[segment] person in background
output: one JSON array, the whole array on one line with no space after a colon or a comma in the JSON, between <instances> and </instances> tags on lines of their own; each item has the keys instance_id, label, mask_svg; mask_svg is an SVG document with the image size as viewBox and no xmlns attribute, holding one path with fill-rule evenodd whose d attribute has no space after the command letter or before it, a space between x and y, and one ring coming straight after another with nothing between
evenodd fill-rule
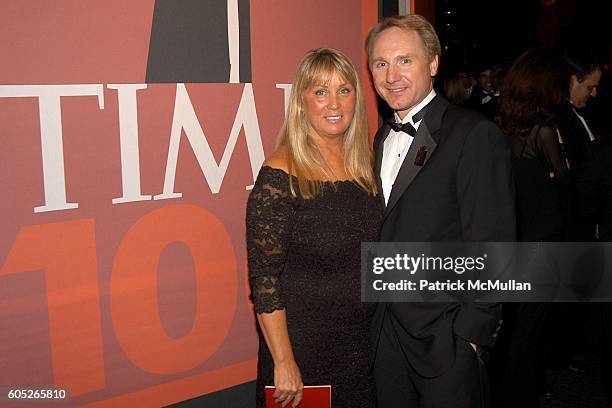
<instances>
[{"instance_id":1,"label":"person in background","mask_svg":"<svg viewBox=\"0 0 612 408\"><path fill-rule=\"evenodd\" d=\"M567 71L564 86L565 100L558 116L558 124L560 135L564 142L564 150L571 170L569 193L564 204L567 208L567 215L563 239L568 242L592 242L598 240L598 224L599 220L598 203L589 198L594 196L587 191L599 177L600 166L596 165L599 154L596 134L584 112L588 102L596 96L602 73L597 56L585 48L564 50L562 55ZM584 348L586 333L598 329L585 324L592 308L583 303L555 303L551 308L547 333L554 340L550 349L549 369L560 370L570 373L582 373L587 368L574 358ZM597 270L584 270L580 273L585 277L591 274L598 274Z\"/></svg>"},{"instance_id":2,"label":"person in background","mask_svg":"<svg viewBox=\"0 0 612 408\"><path fill-rule=\"evenodd\" d=\"M565 217L563 212L564 190L569 184L569 167L562 153L557 125L558 113L564 102L563 84L564 80L563 62L557 54L543 48L534 48L521 55L510 68L501 90L500 103L497 122L501 129L511 139L514 172L517 188L517 212L518 240L523 241L562 241Z\"/></svg>"},{"instance_id":3,"label":"person in background","mask_svg":"<svg viewBox=\"0 0 612 408\"><path fill-rule=\"evenodd\" d=\"M258 408L266 407L264 386L275 385L275 402L297 406L303 398L303 385L331 385L332 401L335 408L373 407L374 402L369 363L369 312L360 298L360 265L361 241L376 241L382 215L382 207L372 169L372 154L369 146L363 93L355 67L345 55L337 50L323 48L308 52L300 63L294 80L285 122L281 131L277 150L264 162L248 200L246 220L249 277L259 329L259 346L256 393Z\"/></svg>"},{"instance_id":4,"label":"person in background","mask_svg":"<svg viewBox=\"0 0 612 408\"><path fill-rule=\"evenodd\" d=\"M581 174L587 166L587 162L593 158L593 143L596 138L595 132L584 116L583 111L589 100L597 95L597 90L602 74L597 57L593 54L584 50L565 51L563 57L569 72L568 78L565 87L567 94L567 98L559 117L559 130L565 142L566 153L574 174L578 174L578 180L585 179ZM580 203L573 200L570 204L570 217L566 237L566 241L594 241L596 237L596 223L594 219L581 216L585 213L580 207ZM581 188L574 182L572 186L572 191ZM578 195L572 194L573 198Z\"/></svg>"},{"instance_id":5,"label":"person in background","mask_svg":"<svg viewBox=\"0 0 612 408\"><path fill-rule=\"evenodd\" d=\"M498 97L495 93L491 80L492 71L496 64L482 62L477 67L475 71L477 84L474 86L467 104L467 107L480 113L490 120L493 120L497 107L497 101Z\"/></svg>"},{"instance_id":6,"label":"person in background","mask_svg":"<svg viewBox=\"0 0 612 408\"><path fill-rule=\"evenodd\" d=\"M599 239L603 242L612 242L612 138L603 138L596 141L596 159L592 161L590 165L595 167L598 177L589 181L591 185L583 191L591 195L582 199L597 203L596 211L599 215ZM608 407L612 408L612 303L601 303L592 309L601 325L601 339L600 344L602 380L602 384L606 394Z\"/></svg>"},{"instance_id":7,"label":"person in background","mask_svg":"<svg viewBox=\"0 0 612 408\"><path fill-rule=\"evenodd\" d=\"M494 66L491 71L491 86L494 96L499 99L502 85L509 68L510 67L506 65L501 63ZM496 108L497 110L498 100L497 99Z\"/></svg>"},{"instance_id":8,"label":"person in background","mask_svg":"<svg viewBox=\"0 0 612 408\"><path fill-rule=\"evenodd\" d=\"M598 229L598 237L600 242L612 242L612 138L605 137L594 140L592 147L592 157L584 164L585 170L578 174L575 183L581 187L574 192L579 196L575 197L579 202L588 203L580 206L582 210L588 212L582 216L593 217L597 221ZM599 350L602 383L607 399L607 407L612 407L612 302L594 302L589 305L588 310L578 309L583 315L576 313L576 304L564 304L567 310L575 313L568 316L596 323L594 327L587 327L578 334L585 336L592 333L591 337L598 340L597 346ZM609 271L595 268L595 270L582 270L583 274L590 274L595 279L600 279L604 282L610 282ZM574 365L577 363L571 359L572 355L562 354L565 358L560 361ZM605 283L600 288L608 291L606 295L611 299L610 285ZM569 351L577 351L578 347L571 347ZM585 174L590 175L584 179L580 179ZM561 328L554 333L562 332ZM563 320L562 316L557 320ZM571 321L574 325L577 321ZM590 316L586 317L587 312Z\"/></svg>"},{"instance_id":9,"label":"person in background","mask_svg":"<svg viewBox=\"0 0 612 408\"><path fill-rule=\"evenodd\" d=\"M605 91L603 101L598 96L604 75L610 73L604 71L596 55L584 46L579 49L567 49L562 54L570 73L566 82L567 98L559 122L560 131L566 141L568 158L572 167L571 194L566 240L572 242L610 241L612 237L612 141L604 133L610 129L610 106L605 104ZM554 315L551 321L551 335L566 334L554 345L550 365L551 369L558 369L571 373L582 373L588 368L575 358L579 354L584 353L585 340L591 334L600 339L602 379L608 400L608 406L612 406L612 308L610 303L560 303L554 305ZM580 273L593 279L604 278L609 274L596 268L583 268ZM597 110L589 112L595 116L586 113L597 102L603 102Z\"/></svg>"},{"instance_id":10,"label":"person in background","mask_svg":"<svg viewBox=\"0 0 612 408\"><path fill-rule=\"evenodd\" d=\"M394 121L385 123L377 132L374 143L376 158L375 172L386 208L379 241L390 242L485 241L514 241L515 235L514 196L509 145L507 140L496 125L477 114L453 105L433 90L433 81L438 72L440 45L436 32L426 19L418 15L387 18L371 29L366 40L366 52L374 86L378 93L394 112ZM500 305L493 303L433 303L378 303L372 325L373 365L379 407L476 408L488 403L485 362L487 349L493 346L500 323Z\"/></svg>"},{"instance_id":11,"label":"person in background","mask_svg":"<svg viewBox=\"0 0 612 408\"><path fill-rule=\"evenodd\" d=\"M517 236L520 241L562 241L565 218L564 208L569 180L569 169L561 151L560 141L557 129L557 113L564 102L564 83L563 60L552 51L542 48L534 48L521 55L514 63L508 72L502 86L497 120L500 127L511 141L517 196ZM547 347L542 345L543 332L550 307L550 303L504 303L504 320L494 357L495 368L494 407L508 407L537 408L539 391L545 380L545 356Z\"/></svg>"},{"instance_id":12,"label":"person in background","mask_svg":"<svg viewBox=\"0 0 612 408\"><path fill-rule=\"evenodd\" d=\"M469 74L465 71L461 70L459 71L458 71L457 75L461 80L464 86L466 94L466 97L469 99L474 88L477 82L474 77Z\"/></svg>"},{"instance_id":13,"label":"person in background","mask_svg":"<svg viewBox=\"0 0 612 408\"><path fill-rule=\"evenodd\" d=\"M443 87L444 95L449 102L455 105L462 106L466 104L468 97L463 79L459 75L459 73L452 73L444 79Z\"/></svg>"}]
</instances>

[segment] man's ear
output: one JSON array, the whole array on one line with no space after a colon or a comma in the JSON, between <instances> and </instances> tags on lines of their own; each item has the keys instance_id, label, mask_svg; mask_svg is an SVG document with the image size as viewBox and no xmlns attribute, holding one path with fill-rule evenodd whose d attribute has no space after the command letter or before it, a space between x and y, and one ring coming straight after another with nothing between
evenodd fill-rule
<instances>
[{"instance_id":1,"label":"man's ear","mask_svg":"<svg viewBox=\"0 0 612 408\"><path fill-rule=\"evenodd\" d=\"M438 70L439 62L439 57L437 54L429 64L430 68L430 76L433 77L437 74Z\"/></svg>"},{"instance_id":2,"label":"man's ear","mask_svg":"<svg viewBox=\"0 0 612 408\"><path fill-rule=\"evenodd\" d=\"M578 79L577 75L573 74L570 77L570 87L572 87L580 83L581 81Z\"/></svg>"}]
</instances>

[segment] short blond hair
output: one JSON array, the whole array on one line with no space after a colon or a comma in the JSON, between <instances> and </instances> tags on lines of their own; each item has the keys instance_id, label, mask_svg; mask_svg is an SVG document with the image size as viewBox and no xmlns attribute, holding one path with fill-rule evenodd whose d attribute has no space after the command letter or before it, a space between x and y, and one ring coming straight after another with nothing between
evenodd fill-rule
<instances>
[{"instance_id":1,"label":"short blond hair","mask_svg":"<svg viewBox=\"0 0 612 408\"><path fill-rule=\"evenodd\" d=\"M373 157L369 144L365 103L363 92L355 66L346 55L337 50L329 48L320 48L308 52L299 64L295 76L287 109L286 119L280 132L278 146L287 148L288 156L289 181L292 195L297 195L291 174L296 177L301 195L305 198L311 198L321 193L321 180L330 178L329 168L316 146L308 135L309 127L303 95L308 88L320 82L326 82L336 73L355 88L355 108L352 120L343 137L344 164L347 175L364 190L372 194L376 194L376 185L372 169Z\"/></svg>"},{"instance_id":2,"label":"short blond hair","mask_svg":"<svg viewBox=\"0 0 612 408\"><path fill-rule=\"evenodd\" d=\"M371 70L372 54L373 44L378 36L384 31L391 28L396 27L403 30L416 32L423 44L428 56L429 62L433 61L436 56L439 58L441 53L441 48L439 39L432 25L421 15L415 14L413 15L387 17L371 29L367 35L365 44L368 61L368 65Z\"/></svg>"}]
</instances>

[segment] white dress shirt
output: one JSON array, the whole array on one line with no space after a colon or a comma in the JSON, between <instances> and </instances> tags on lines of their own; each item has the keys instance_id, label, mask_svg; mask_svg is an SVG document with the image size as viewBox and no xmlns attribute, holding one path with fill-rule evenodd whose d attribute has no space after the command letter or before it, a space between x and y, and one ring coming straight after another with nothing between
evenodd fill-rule
<instances>
[{"instance_id":1,"label":"white dress shirt","mask_svg":"<svg viewBox=\"0 0 612 408\"><path fill-rule=\"evenodd\" d=\"M404 132L397 132L391 129L389 134L385 140L383 146L383 154L380 174L385 202L387 204L396 178L412 142L414 138ZM421 121L414 123L412 121L412 116L428 104L436 95L435 91L432 89L428 95L423 100L410 110L406 116L401 121L401 123L411 123L417 131ZM400 122L399 116L395 113L395 118L396 122Z\"/></svg>"},{"instance_id":2,"label":"white dress shirt","mask_svg":"<svg viewBox=\"0 0 612 408\"><path fill-rule=\"evenodd\" d=\"M572 106L572 110L577 117L580 121L585 129L588 135L591 142L595 140L596 139L582 115L574 108Z\"/></svg>"}]
</instances>

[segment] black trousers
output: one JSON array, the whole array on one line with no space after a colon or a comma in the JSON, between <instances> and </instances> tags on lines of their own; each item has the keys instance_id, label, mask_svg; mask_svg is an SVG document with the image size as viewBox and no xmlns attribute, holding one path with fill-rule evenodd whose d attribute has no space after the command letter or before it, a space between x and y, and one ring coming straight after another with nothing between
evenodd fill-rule
<instances>
[{"instance_id":1,"label":"black trousers","mask_svg":"<svg viewBox=\"0 0 612 408\"><path fill-rule=\"evenodd\" d=\"M443 375L433 378L426 378L415 372L405 358L391 323L385 316L377 349L374 365L374 372L377 394L378 408L487 408L489 404L487 374L483 359L484 349L476 353L468 342L458 337L455 342L456 352L455 362Z\"/></svg>"},{"instance_id":2,"label":"black trousers","mask_svg":"<svg viewBox=\"0 0 612 408\"><path fill-rule=\"evenodd\" d=\"M544 331L551 304L542 302L533 302L529 303L511 303L503 305L503 317L504 323L499 334L493 354L493 399L495 408L539 408L538 394L546 382L546 366L549 348L553 340L544 338Z\"/></svg>"},{"instance_id":3,"label":"black trousers","mask_svg":"<svg viewBox=\"0 0 612 408\"><path fill-rule=\"evenodd\" d=\"M601 351L602 382L607 398L607 407L612 408L612 303L601 303L594 305L595 312L599 314L598 315L602 330Z\"/></svg>"}]
</instances>

